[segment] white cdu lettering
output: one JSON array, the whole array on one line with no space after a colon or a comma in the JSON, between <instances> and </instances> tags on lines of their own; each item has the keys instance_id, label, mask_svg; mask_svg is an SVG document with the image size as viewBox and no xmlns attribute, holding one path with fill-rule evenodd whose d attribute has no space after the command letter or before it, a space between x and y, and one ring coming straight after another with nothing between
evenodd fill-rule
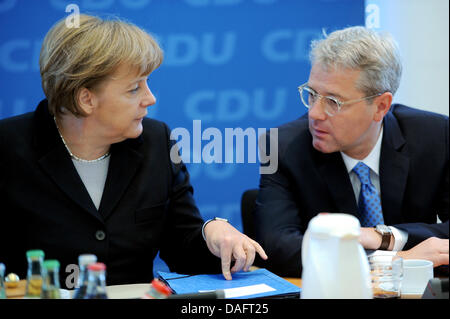
<instances>
[{"instance_id":1,"label":"white cdu lettering","mask_svg":"<svg viewBox=\"0 0 450 319\"><path fill-rule=\"evenodd\" d=\"M225 90L221 91L205 90L194 92L187 97L184 109L187 117L193 119L201 119L205 122L218 121L225 122L238 121L243 119L250 115L261 120L272 120L282 115L287 106L288 92L286 88L277 88L272 92L261 88L257 88L252 91L248 92L246 90L234 89ZM273 95L272 99L269 98Z\"/></svg>"},{"instance_id":2,"label":"white cdu lettering","mask_svg":"<svg viewBox=\"0 0 450 319\"><path fill-rule=\"evenodd\" d=\"M235 52L237 35L233 32L228 32L223 35L223 39L215 34L213 33L206 33L201 35L181 34L172 34L165 37L158 37L158 39L162 44L166 53L165 66L188 66L200 61L212 65L220 65L225 64L231 60Z\"/></svg>"},{"instance_id":3,"label":"white cdu lettering","mask_svg":"<svg viewBox=\"0 0 450 319\"><path fill-rule=\"evenodd\" d=\"M276 30L269 33L263 38L261 45L262 54L267 59L272 62L282 63L296 61L308 61L309 47L311 40L320 37L320 31L310 29L296 31L287 29L285 30Z\"/></svg>"}]
</instances>

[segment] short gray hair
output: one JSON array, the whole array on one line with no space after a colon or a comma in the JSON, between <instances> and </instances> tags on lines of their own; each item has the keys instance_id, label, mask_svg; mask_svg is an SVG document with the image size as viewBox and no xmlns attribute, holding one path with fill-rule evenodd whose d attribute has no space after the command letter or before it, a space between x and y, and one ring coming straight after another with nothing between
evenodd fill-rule
<instances>
[{"instance_id":1,"label":"short gray hair","mask_svg":"<svg viewBox=\"0 0 450 319\"><path fill-rule=\"evenodd\" d=\"M356 84L357 88L368 95L373 95L378 93L391 92L393 96L398 89L402 72L401 59L399 49L397 44L390 34L386 33L382 34L361 26L355 26L332 32L323 39L313 41L311 45L310 60L313 65L317 63L326 68L340 68L356 70L361 70L361 75Z\"/></svg>"}]
</instances>

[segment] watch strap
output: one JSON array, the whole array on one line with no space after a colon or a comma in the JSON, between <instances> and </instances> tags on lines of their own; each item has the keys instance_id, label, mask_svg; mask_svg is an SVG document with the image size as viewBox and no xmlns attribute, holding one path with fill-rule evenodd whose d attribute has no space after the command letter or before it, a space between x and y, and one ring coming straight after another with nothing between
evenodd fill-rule
<instances>
[{"instance_id":1,"label":"watch strap","mask_svg":"<svg viewBox=\"0 0 450 319\"><path fill-rule=\"evenodd\" d=\"M382 235L382 239L381 244L378 250L388 250L390 244L392 232L390 228L388 226L384 225L378 225L375 227L375 231Z\"/></svg>"},{"instance_id":2,"label":"watch strap","mask_svg":"<svg viewBox=\"0 0 450 319\"><path fill-rule=\"evenodd\" d=\"M389 232L385 232L381 234L382 236L382 240L381 244L379 248L379 250L388 250L390 243L391 237L391 233Z\"/></svg>"}]
</instances>

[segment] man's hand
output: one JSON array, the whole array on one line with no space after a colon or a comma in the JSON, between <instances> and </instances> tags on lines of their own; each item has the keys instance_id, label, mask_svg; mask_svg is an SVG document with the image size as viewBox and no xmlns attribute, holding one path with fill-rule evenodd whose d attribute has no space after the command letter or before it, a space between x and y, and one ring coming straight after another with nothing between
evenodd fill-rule
<instances>
[{"instance_id":1,"label":"man's hand","mask_svg":"<svg viewBox=\"0 0 450 319\"><path fill-rule=\"evenodd\" d=\"M437 267L441 265L449 265L449 239L440 239L435 237L431 237L423 241L409 250L400 251L396 254L406 259L423 259L428 260L433 262L434 267Z\"/></svg>"},{"instance_id":2,"label":"man's hand","mask_svg":"<svg viewBox=\"0 0 450 319\"><path fill-rule=\"evenodd\" d=\"M204 231L207 245L210 251L216 256L221 258L222 266L222 272L226 280L232 280L231 273L237 272L241 270L248 271L254 261L256 252L265 260L268 258L262 247L258 243L247 236L241 233L226 221L216 220L210 222L205 226ZM233 267L230 272L231 263L234 259L235 263Z\"/></svg>"}]
</instances>

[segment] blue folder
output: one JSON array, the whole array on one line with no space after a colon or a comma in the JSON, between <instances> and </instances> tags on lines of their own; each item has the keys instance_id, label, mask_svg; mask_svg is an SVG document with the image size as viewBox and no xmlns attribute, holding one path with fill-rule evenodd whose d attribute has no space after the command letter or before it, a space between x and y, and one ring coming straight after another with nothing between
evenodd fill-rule
<instances>
[{"instance_id":1,"label":"blue folder","mask_svg":"<svg viewBox=\"0 0 450 319\"><path fill-rule=\"evenodd\" d=\"M232 299L267 298L299 298L301 289L295 285L276 275L265 269L258 269L250 272L239 272L232 274L232 281L225 280L222 274L213 274L187 275L170 272L157 271L160 279L170 286L173 291L177 294L197 293L202 291L225 290L232 288L239 288L264 284L275 290L248 295L233 297L225 297Z\"/></svg>"}]
</instances>

